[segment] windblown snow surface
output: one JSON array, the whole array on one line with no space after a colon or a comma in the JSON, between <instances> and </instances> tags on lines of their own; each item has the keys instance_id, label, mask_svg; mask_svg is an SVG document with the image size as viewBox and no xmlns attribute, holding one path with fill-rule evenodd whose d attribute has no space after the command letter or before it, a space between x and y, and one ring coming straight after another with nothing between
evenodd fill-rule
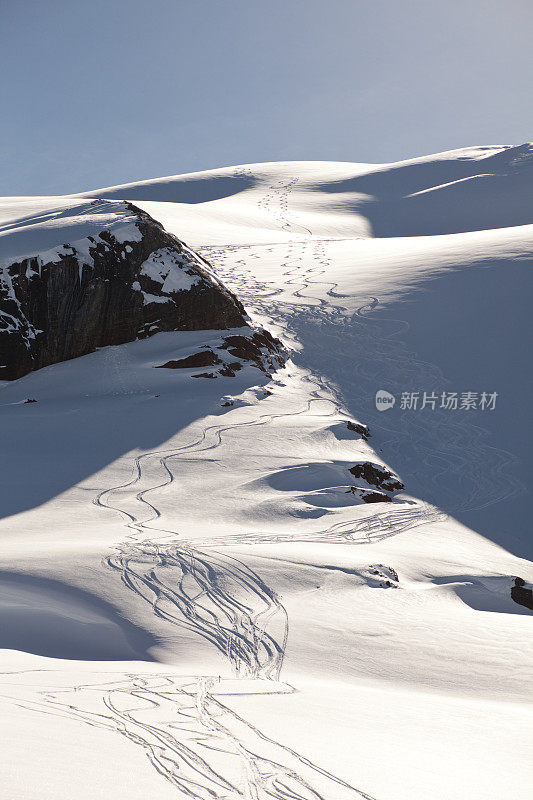
<instances>
[{"instance_id":1,"label":"windblown snow surface","mask_svg":"<svg viewBox=\"0 0 533 800\"><path fill-rule=\"evenodd\" d=\"M247 165L108 188L71 198L4 198L2 232L17 253L61 245L50 232L62 208L84 216L76 240L85 237L98 198L113 225L127 224L119 201L128 200L145 210L212 264L215 275L239 296L253 320L283 340L291 358L270 378L251 365L233 377L191 379L201 370L154 369L169 360L186 356L220 336L219 332L165 333L42 369L0 389L2 429L1 551L3 619L0 689L4 735L2 798L32 800L146 799L341 800L497 800L531 795L532 613L509 598L514 576L533 580L528 426L531 402L529 335L533 238L533 146L477 147L386 165L308 162ZM406 484L388 503L365 503L349 487L373 489L348 471L363 462L386 466ZM440 408L442 393L476 394L476 407ZM380 412L374 401L378 389L396 397L395 407ZM419 392L419 408L402 408L402 395ZM439 399L421 408L423 392ZM482 409L481 394L498 396Z\"/></svg>"}]
</instances>

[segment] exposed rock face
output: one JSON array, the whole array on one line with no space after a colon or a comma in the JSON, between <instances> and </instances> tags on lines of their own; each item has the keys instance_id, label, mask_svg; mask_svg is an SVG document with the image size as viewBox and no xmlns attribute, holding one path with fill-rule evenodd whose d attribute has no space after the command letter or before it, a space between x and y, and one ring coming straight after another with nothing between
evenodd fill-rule
<instances>
[{"instance_id":1,"label":"exposed rock face","mask_svg":"<svg viewBox=\"0 0 533 800\"><path fill-rule=\"evenodd\" d=\"M357 478L362 478L369 485L375 486L379 489L390 492L399 491L403 489L404 485L396 475L384 467L380 465L369 462L363 462L349 469L349 472Z\"/></svg>"},{"instance_id":2,"label":"exposed rock face","mask_svg":"<svg viewBox=\"0 0 533 800\"><path fill-rule=\"evenodd\" d=\"M123 203L129 223L118 228L102 229L98 234L8 263L0 271L0 379L12 380L41 367L87 354L102 346L120 344L149 336L160 331L224 329L245 327L244 309L237 299L209 274L203 261L147 214L129 203Z\"/></svg>"},{"instance_id":3,"label":"exposed rock face","mask_svg":"<svg viewBox=\"0 0 533 800\"><path fill-rule=\"evenodd\" d=\"M157 368L180 369L190 369L198 367L213 366L217 364L221 361L211 349L208 348L202 351L181 359L169 361L162 365L158 365Z\"/></svg>"},{"instance_id":4,"label":"exposed rock face","mask_svg":"<svg viewBox=\"0 0 533 800\"><path fill-rule=\"evenodd\" d=\"M234 377L237 371L241 370L245 364L251 364L267 374L282 366L284 361L282 354L283 347L280 341L276 339L266 330L258 330L254 331L248 328L241 334L234 334L223 337L211 347L205 346L198 352L184 358L168 361L157 368L178 369L190 369L209 366L217 367L217 372L199 373L190 376L212 378L221 375L227 377Z\"/></svg>"},{"instance_id":5,"label":"exposed rock face","mask_svg":"<svg viewBox=\"0 0 533 800\"><path fill-rule=\"evenodd\" d=\"M365 439L367 439L371 436L368 426L354 421L348 421L347 426L348 430L352 431L357 433Z\"/></svg>"},{"instance_id":6,"label":"exposed rock face","mask_svg":"<svg viewBox=\"0 0 533 800\"><path fill-rule=\"evenodd\" d=\"M367 503L393 502L392 501L391 497L386 494L382 492L376 491L360 490L360 496L363 501Z\"/></svg>"},{"instance_id":7,"label":"exposed rock face","mask_svg":"<svg viewBox=\"0 0 533 800\"><path fill-rule=\"evenodd\" d=\"M532 610L533 610L533 590L531 587L527 587L524 579L516 576L514 584L511 588L511 597L516 603L524 606Z\"/></svg>"},{"instance_id":8,"label":"exposed rock face","mask_svg":"<svg viewBox=\"0 0 533 800\"><path fill-rule=\"evenodd\" d=\"M346 492L358 497L362 500L367 503L392 502L392 498L384 492L365 489L360 487L350 486L346 491Z\"/></svg>"}]
</instances>

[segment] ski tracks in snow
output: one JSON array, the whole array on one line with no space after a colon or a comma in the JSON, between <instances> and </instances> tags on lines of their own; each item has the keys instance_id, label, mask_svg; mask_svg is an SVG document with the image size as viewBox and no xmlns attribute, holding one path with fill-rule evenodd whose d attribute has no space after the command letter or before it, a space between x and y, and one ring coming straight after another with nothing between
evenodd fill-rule
<instances>
[{"instance_id":1,"label":"ski tracks in snow","mask_svg":"<svg viewBox=\"0 0 533 800\"><path fill-rule=\"evenodd\" d=\"M127 675L98 682L81 683L67 688L41 689L30 698L21 696L20 685L15 691L19 705L36 712L69 717L93 727L118 733L142 750L156 771L177 790L178 796L199 800L330 800L375 800L372 796L352 786L291 749L268 737L221 701L220 695L239 695L238 688L213 677L178 677L174 675ZM268 694L286 694L292 687L273 684ZM17 681L7 674L2 682L5 687L16 686Z\"/></svg>"},{"instance_id":2,"label":"ski tracks in snow","mask_svg":"<svg viewBox=\"0 0 533 800\"><path fill-rule=\"evenodd\" d=\"M171 465L203 454L208 457L221 445L225 432L239 428L265 425L277 418L310 413L315 402L330 403L330 416L338 417L340 405L324 396L322 383L309 373L310 395L303 408L283 414L260 414L250 421L209 425L190 443L136 456L131 478L121 485L104 488L93 501L97 506L119 512L129 533L106 559L104 564L119 574L124 585L150 606L156 617L191 630L208 641L226 657L237 677L249 679L276 687L280 675L289 629L286 611L278 597L251 568L219 550L229 543L295 540L293 536L254 535L202 542L190 541L179 532L150 525L162 516L153 499L153 493L175 480ZM217 699L217 678L198 676L188 679L158 675L126 675L123 679L39 692L37 699L25 699L21 704L40 712L67 715L96 727L114 730L141 748L159 774L172 784L181 796L201 800L350 800L374 798L333 775L291 749L264 735ZM309 538L320 541L372 542L427 520L427 509L423 508L377 515L358 521L340 523ZM290 242L286 259L287 289L298 302L316 281L315 268L302 272L304 258L299 246ZM310 233L308 229L293 225L288 218L288 200L297 179L275 183L262 202L283 230ZM301 244L314 248L313 255L323 273L327 271L327 255L322 241ZM116 348L107 350L110 369L122 367ZM284 324L283 314L274 304L267 305L277 324ZM324 314L325 300L310 297L313 302ZM255 281L244 287L239 287L265 291ZM327 293L334 297L335 284L328 284ZM258 303L264 312L265 294ZM129 393L126 380L121 392Z\"/></svg>"},{"instance_id":3,"label":"ski tracks in snow","mask_svg":"<svg viewBox=\"0 0 533 800\"><path fill-rule=\"evenodd\" d=\"M302 360L315 378L327 387L324 371L341 389L357 386L358 397L373 398L378 388L385 388L399 399L402 392L448 386L445 378L436 366L419 360L403 343L401 334L409 323L378 315L379 298L361 299L361 306L353 313L341 304L343 295L337 292L337 284L327 280L331 259L328 255L327 240L307 240L278 245L255 245L202 248L203 252L229 287L238 290L246 305L262 319L271 318L288 342L304 343L304 355L295 355L295 361ZM461 412L453 414L437 409L429 415L422 413L388 416L372 410L363 420L374 430L379 429L380 442L387 451L390 462L399 466L410 453L408 469L423 477L423 495L452 513L479 509L520 494L522 488L510 469L516 460L512 454L490 446L490 435ZM283 284L274 288L257 280L252 265L262 254L278 252ZM317 297L317 287L321 288L322 297Z\"/></svg>"}]
</instances>

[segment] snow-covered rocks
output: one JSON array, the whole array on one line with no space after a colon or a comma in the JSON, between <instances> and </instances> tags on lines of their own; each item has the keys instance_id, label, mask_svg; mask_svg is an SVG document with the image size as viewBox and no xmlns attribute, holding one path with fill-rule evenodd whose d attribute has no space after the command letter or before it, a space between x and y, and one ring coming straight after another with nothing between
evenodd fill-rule
<instances>
[{"instance_id":1,"label":"snow-covered rocks","mask_svg":"<svg viewBox=\"0 0 533 800\"><path fill-rule=\"evenodd\" d=\"M363 462L350 468L349 471L355 478L361 479L371 486L373 486L383 491L392 492L401 491L405 486L394 473L381 465L369 462Z\"/></svg>"},{"instance_id":2,"label":"snow-covered rocks","mask_svg":"<svg viewBox=\"0 0 533 800\"><path fill-rule=\"evenodd\" d=\"M199 351L180 359L170 360L163 364L157 366L161 368L195 370L190 377L202 377L215 378L219 375L227 377L235 377L236 372L240 371L246 364L251 364L269 375L284 364L282 343L265 330L255 331L250 328L246 328L240 333L221 337L211 345L203 345ZM200 367L216 367L215 371L198 373L196 369Z\"/></svg>"},{"instance_id":3,"label":"snow-covered rocks","mask_svg":"<svg viewBox=\"0 0 533 800\"><path fill-rule=\"evenodd\" d=\"M0 377L11 381L35 369L92 352L101 346L120 344L163 331L239 328L246 325L242 306L209 272L204 262L146 213L123 201L75 202L44 215L13 222L0 232Z\"/></svg>"}]
</instances>

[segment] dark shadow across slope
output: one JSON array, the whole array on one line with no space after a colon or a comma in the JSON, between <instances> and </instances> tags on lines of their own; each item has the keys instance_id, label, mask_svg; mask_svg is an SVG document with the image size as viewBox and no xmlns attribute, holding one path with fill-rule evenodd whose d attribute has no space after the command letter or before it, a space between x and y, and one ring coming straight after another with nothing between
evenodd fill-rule
<instances>
[{"instance_id":1,"label":"dark shadow across slope","mask_svg":"<svg viewBox=\"0 0 533 800\"><path fill-rule=\"evenodd\" d=\"M531 262L514 263L493 260L437 276L407 298L350 319L339 315L317 326L316 312L302 309L294 319L305 350L295 360L336 384L359 420L369 425L372 435L371 444L404 481L408 492L432 503L485 536L518 555L528 557L533 553L530 521L532 473L530 421L533 384L529 366L532 293ZM456 392L498 392L495 411L430 409L418 410L401 409L401 392L418 392L421 404L424 390L429 393ZM382 388L396 396L396 406L386 412L376 411L375 393Z\"/></svg>"}]
</instances>

